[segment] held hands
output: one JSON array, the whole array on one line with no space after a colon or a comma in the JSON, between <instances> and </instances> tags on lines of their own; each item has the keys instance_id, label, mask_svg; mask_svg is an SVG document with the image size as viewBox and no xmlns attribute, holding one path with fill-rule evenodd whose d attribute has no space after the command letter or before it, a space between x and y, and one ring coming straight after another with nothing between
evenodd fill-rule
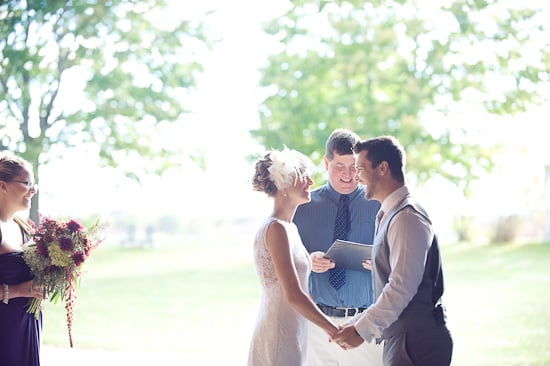
<instances>
[{"instance_id":1,"label":"held hands","mask_svg":"<svg viewBox=\"0 0 550 366\"><path fill-rule=\"evenodd\" d=\"M322 273L327 271L335 267L335 262L334 262L328 258L325 257L325 253L320 251L316 251L318 252L311 252L310 256L312 263L312 271L318 273Z\"/></svg>"},{"instance_id":2,"label":"held hands","mask_svg":"<svg viewBox=\"0 0 550 366\"><path fill-rule=\"evenodd\" d=\"M348 325L340 328L340 330L329 340L332 342L336 342L342 349L346 350L358 347L360 345L365 341L357 332L352 323Z\"/></svg>"},{"instance_id":3,"label":"held hands","mask_svg":"<svg viewBox=\"0 0 550 366\"><path fill-rule=\"evenodd\" d=\"M341 330L341 326L335 324L331 322L330 323L330 327L324 330L327 332L327 333L329 337L329 343L335 335Z\"/></svg>"}]
</instances>

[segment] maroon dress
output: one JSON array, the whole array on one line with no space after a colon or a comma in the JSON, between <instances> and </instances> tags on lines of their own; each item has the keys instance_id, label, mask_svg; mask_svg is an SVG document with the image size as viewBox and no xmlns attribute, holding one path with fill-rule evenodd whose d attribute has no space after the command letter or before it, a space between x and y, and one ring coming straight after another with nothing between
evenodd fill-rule
<instances>
[{"instance_id":1,"label":"maroon dress","mask_svg":"<svg viewBox=\"0 0 550 366\"><path fill-rule=\"evenodd\" d=\"M28 314L26 311L30 298L12 298L7 305L0 301L0 364L3 366L40 366L40 339L42 327L42 315L36 320L33 314ZM12 252L0 255L0 284L5 284L12 285L27 281L33 277L28 267L23 258L23 252Z\"/></svg>"}]
</instances>

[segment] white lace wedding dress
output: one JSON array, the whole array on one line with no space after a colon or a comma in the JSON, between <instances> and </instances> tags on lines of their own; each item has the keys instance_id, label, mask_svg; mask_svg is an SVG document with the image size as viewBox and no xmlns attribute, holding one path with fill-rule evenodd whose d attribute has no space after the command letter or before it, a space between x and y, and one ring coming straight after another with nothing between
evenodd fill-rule
<instances>
[{"instance_id":1,"label":"white lace wedding dress","mask_svg":"<svg viewBox=\"0 0 550 366\"><path fill-rule=\"evenodd\" d=\"M266 233L269 226L276 218L270 217L264 223L256 235L254 246L254 258L256 269L262 288L262 299L250 347L248 361L248 366L298 366L305 365L306 353L307 320L296 311L286 300L281 286L277 278L270 254L266 245ZM280 221L286 227L290 245L291 252L302 289L308 289L308 280L311 269L311 265L308 253L303 245L296 226L292 223Z\"/></svg>"}]
</instances>

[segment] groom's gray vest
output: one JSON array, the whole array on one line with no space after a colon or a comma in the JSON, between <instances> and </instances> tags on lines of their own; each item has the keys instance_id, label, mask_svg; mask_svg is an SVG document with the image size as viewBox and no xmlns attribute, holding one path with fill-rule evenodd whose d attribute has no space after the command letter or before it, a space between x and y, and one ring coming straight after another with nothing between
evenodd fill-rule
<instances>
[{"instance_id":1,"label":"groom's gray vest","mask_svg":"<svg viewBox=\"0 0 550 366\"><path fill-rule=\"evenodd\" d=\"M439 303L443 292L443 275L441 267L441 262L437 240L435 234L432 244L427 254L425 269L422 280L415 295L394 323L384 330L382 338L386 338L399 333L415 330L429 329L445 323L445 316L443 306ZM409 195L391 211L388 213L385 220L380 226L373 243L373 288L375 301L380 295L384 286L388 283L391 270L389 263L389 248L387 238L388 227L394 216L406 207L410 207L426 218L431 223L425 210Z\"/></svg>"}]
</instances>

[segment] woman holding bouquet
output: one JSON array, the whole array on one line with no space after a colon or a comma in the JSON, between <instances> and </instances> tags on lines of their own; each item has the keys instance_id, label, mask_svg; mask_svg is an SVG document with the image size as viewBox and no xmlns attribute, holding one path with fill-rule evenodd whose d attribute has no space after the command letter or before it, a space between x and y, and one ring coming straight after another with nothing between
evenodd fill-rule
<instances>
[{"instance_id":1,"label":"woman holding bouquet","mask_svg":"<svg viewBox=\"0 0 550 366\"><path fill-rule=\"evenodd\" d=\"M0 365L5 366L40 366L40 337L42 325L42 318L27 313L27 306L31 297L42 298L42 292L40 288L32 285L32 273L23 258L23 244L27 241L30 230L29 224L24 220L16 216L17 212L30 209L32 195L36 193L37 186L35 185L31 165L22 158L3 152L0 156Z\"/></svg>"}]
</instances>

